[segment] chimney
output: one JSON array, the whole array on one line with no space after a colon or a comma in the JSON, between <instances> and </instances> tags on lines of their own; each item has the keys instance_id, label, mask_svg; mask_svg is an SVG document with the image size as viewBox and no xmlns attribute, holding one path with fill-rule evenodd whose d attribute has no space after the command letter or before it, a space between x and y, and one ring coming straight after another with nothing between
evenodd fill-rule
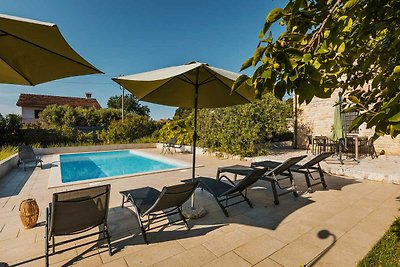
<instances>
[{"instance_id":1,"label":"chimney","mask_svg":"<svg viewBox=\"0 0 400 267\"><path fill-rule=\"evenodd\" d=\"M87 99L91 99L92 97L92 93L90 92L86 92L85 94Z\"/></svg>"}]
</instances>

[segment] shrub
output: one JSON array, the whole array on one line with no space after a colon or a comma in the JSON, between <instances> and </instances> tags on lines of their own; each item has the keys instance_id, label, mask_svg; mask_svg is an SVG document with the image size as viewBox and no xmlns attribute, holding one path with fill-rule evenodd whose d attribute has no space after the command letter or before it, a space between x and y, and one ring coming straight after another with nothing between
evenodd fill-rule
<instances>
[{"instance_id":1,"label":"shrub","mask_svg":"<svg viewBox=\"0 0 400 267\"><path fill-rule=\"evenodd\" d=\"M137 115L126 118L124 121L115 121L111 123L107 130L103 130L99 132L97 138L101 141L106 144L119 143L131 143L140 138L146 137L151 135L157 128L157 123L147 117Z\"/></svg>"}]
</instances>

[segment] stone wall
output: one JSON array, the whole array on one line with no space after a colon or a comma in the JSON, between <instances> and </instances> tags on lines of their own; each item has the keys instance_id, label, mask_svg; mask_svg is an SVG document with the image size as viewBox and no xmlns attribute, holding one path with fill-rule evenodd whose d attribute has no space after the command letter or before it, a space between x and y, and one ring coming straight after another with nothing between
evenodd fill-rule
<instances>
[{"instance_id":1,"label":"stone wall","mask_svg":"<svg viewBox=\"0 0 400 267\"><path fill-rule=\"evenodd\" d=\"M336 90L329 99L314 98L308 105L302 104L298 109L298 133L297 138L298 146L304 148L307 144L307 135L323 135L332 138L332 133L334 114L334 105L338 98L339 90ZM398 137L394 139L389 136L384 136L375 141L375 148L378 154L383 150L384 150L386 154L391 154L400 155L400 138ZM367 136L369 137L373 135L374 131L373 129L366 129L366 125L364 124L359 127L359 136Z\"/></svg>"}]
</instances>

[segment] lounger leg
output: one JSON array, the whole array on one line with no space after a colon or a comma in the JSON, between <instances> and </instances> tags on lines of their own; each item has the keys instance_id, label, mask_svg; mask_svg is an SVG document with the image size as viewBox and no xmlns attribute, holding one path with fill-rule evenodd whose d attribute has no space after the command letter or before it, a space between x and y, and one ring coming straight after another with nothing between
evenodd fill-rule
<instances>
[{"instance_id":1,"label":"lounger leg","mask_svg":"<svg viewBox=\"0 0 400 267\"><path fill-rule=\"evenodd\" d=\"M275 182L276 181L270 181L273 194L274 198L274 203L275 205L279 205L279 201L276 187Z\"/></svg>"},{"instance_id":2,"label":"lounger leg","mask_svg":"<svg viewBox=\"0 0 400 267\"><path fill-rule=\"evenodd\" d=\"M318 170L320 175L320 179L324 189L328 188L327 187L326 180L325 182L324 174L322 170L322 169L318 163L318 168L319 166Z\"/></svg>"},{"instance_id":3,"label":"lounger leg","mask_svg":"<svg viewBox=\"0 0 400 267\"><path fill-rule=\"evenodd\" d=\"M290 170L288 171L289 173L289 177L291 184L291 189L293 193L294 196L297 197L298 197L298 195L294 181L294 179L292 174Z\"/></svg>"},{"instance_id":4,"label":"lounger leg","mask_svg":"<svg viewBox=\"0 0 400 267\"><path fill-rule=\"evenodd\" d=\"M229 215L226 209L220 202L218 198L214 196L214 197L216 200L218 204L219 205L223 212L226 217L229 217Z\"/></svg>"},{"instance_id":5,"label":"lounger leg","mask_svg":"<svg viewBox=\"0 0 400 267\"><path fill-rule=\"evenodd\" d=\"M47 216L46 216L45 233L45 266L48 267L49 265L49 258L48 237L48 227L49 223L48 221L49 215L48 217L49 210L50 209L46 208L46 212Z\"/></svg>"},{"instance_id":6,"label":"lounger leg","mask_svg":"<svg viewBox=\"0 0 400 267\"><path fill-rule=\"evenodd\" d=\"M43 169L43 166L41 161L40 164L41 169Z\"/></svg>"},{"instance_id":7,"label":"lounger leg","mask_svg":"<svg viewBox=\"0 0 400 267\"><path fill-rule=\"evenodd\" d=\"M312 192L312 190L310 180L309 173L305 173L305 178L308 190L308 192ZM307 171L309 172L308 169Z\"/></svg>"},{"instance_id":8,"label":"lounger leg","mask_svg":"<svg viewBox=\"0 0 400 267\"><path fill-rule=\"evenodd\" d=\"M123 194L122 203L121 207L124 208L125 198L125 197Z\"/></svg>"},{"instance_id":9,"label":"lounger leg","mask_svg":"<svg viewBox=\"0 0 400 267\"><path fill-rule=\"evenodd\" d=\"M253 208L253 206L249 199L246 197L246 195L241 192L239 192L244 199L251 208Z\"/></svg>"},{"instance_id":10,"label":"lounger leg","mask_svg":"<svg viewBox=\"0 0 400 267\"><path fill-rule=\"evenodd\" d=\"M137 216L139 224L142 234L144 240L147 245L149 244L147 238L146 232L144 227L143 225L143 221L142 223L141 218L139 214L137 214Z\"/></svg>"},{"instance_id":11,"label":"lounger leg","mask_svg":"<svg viewBox=\"0 0 400 267\"><path fill-rule=\"evenodd\" d=\"M179 214L185 225L187 230L190 230L190 228L188 224L186 219L185 218L182 213L182 207L180 207L178 208Z\"/></svg>"},{"instance_id":12,"label":"lounger leg","mask_svg":"<svg viewBox=\"0 0 400 267\"><path fill-rule=\"evenodd\" d=\"M52 237L52 252L54 255L55 251L55 247L54 243L55 245L54 234Z\"/></svg>"},{"instance_id":13,"label":"lounger leg","mask_svg":"<svg viewBox=\"0 0 400 267\"><path fill-rule=\"evenodd\" d=\"M104 222L104 232L107 239L108 248L109 252L109 255L112 256L111 246L110 235L109 235L107 222Z\"/></svg>"}]
</instances>

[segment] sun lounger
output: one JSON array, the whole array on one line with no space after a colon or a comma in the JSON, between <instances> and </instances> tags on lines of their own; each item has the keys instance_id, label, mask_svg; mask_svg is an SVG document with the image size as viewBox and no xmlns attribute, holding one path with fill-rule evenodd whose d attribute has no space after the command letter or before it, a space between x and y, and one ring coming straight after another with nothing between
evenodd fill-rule
<instances>
[{"instance_id":1,"label":"sun lounger","mask_svg":"<svg viewBox=\"0 0 400 267\"><path fill-rule=\"evenodd\" d=\"M41 170L43 168L42 164L43 162L34 152L31 146L20 146L18 149L18 157L19 155L18 168L21 163L23 164L24 171L26 171L26 164L29 163L35 163L35 168L40 163Z\"/></svg>"},{"instance_id":2,"label":"sun lounger","mask_svg":"<svg viewBox=\"0 0 400 267\"><path fill-rule=\"evenodd\" d=\"M281 196L292 192L294 196L298 196L290 168L300 161L306 157L306 155L303 156L293 157L288 159L282 163L278 163L271 168L267 168L264 166L260 166L264 171L264 175L260 179L265 181L270 182L272 191L274 196L274 202L277 206L279 203L279 196ZM218 168L217 175L217 179L221 173L226 172L231 173L237 175L246 175L256 169L256 166L251 166L251 167L239 165L230 166ZM283 181L289 179L290 185L284 186L280 183ZM281 193L278 193L277 187L282 190L285 190Z\"/></svg>"},{"instance_id":3,"label":"sun lounger","mask_svg":"<svg viewBox=\"0 0 400 267\"><path fill-rule=\"evenodd\" d=\"M323 152L303 164L296 164L289 168L291 172L294 172L304 174L306 182L308 189L308 191L312 192L312 187L317 185L322 184L324 190L327 186L322 169L321 170L320 162L326 159L334 154L334 152ZM270 169L274 168L281 164L281 162L271 161L263 161L257 162L252 163L252 167L262 167ZM314 177L312 173L318 173L319 177ZM319 181L313 184L312 181Z\"/></svg>"},{"instance_id":4,"label":"sun lounger","mask_svg":"<svg viewBox=\"0 0 400 267\"><path fill-rule=\"evenodd\" d=\"M148 245L148 240L146 235L146 231L159 228L182 221L189 231L189 227L182 213L182 205L188 200L195 190L198 184L197 182L193 183L182 184L164 187L161 192L156 189L151 187L147 187L124 191L119 192L123 195L122 206L123 208L125 203L130 202L137 217L144 240ZM161 221L166 217L172 216L173 215L179 215L179 219L151 228L150 227L151 223L156 223Z\"/></svg>"},{"instance_id":5,"label":"sun lounger","mask_svg":"<svg viewBox=\"0 0 400 267\"><path fill-rule=\"evenodd\" d=\"M245 202L252 208L252 204L246 195L246 189L255 183L259 179L260 179L265 172L265 170L259 169L254 169L238 183L236 184L224 175L217 179L206 177L196 177L195 180L199 182L199 187L207 191L212 194L215 199L222 210L226 217L230 216L229 215L226 208L240 203ZM229 203L230 200L238 197L242 199L233 203ZM225 178L227 182L220 181ZM184 182L191 181L189 180L184 180Z\"/></svg>"},{"instance_id":6,"label":"sun lounger","mask_svg":"<svg viewBox=\"0 0 400 267\"><path fill-rule=\"evenodd\" d=\"M56 193L53 194L53 199L46 211L45 240L45 252L46 266L49 266L49 256L79 247L103 240L107 240L108 248L111 257L111 249L110 236L108 231L107 218L110 194L110 185L103 185L94 187L80 189ZM96 235L101 235L99 239L63 249L56 252L54 247L73 242ZM90 230L98 226L100 229L99 231L56 243L55 242L55 237L79 234ZM51 248L53 253L48 253Z\"/></svg>"}]
</instances>

